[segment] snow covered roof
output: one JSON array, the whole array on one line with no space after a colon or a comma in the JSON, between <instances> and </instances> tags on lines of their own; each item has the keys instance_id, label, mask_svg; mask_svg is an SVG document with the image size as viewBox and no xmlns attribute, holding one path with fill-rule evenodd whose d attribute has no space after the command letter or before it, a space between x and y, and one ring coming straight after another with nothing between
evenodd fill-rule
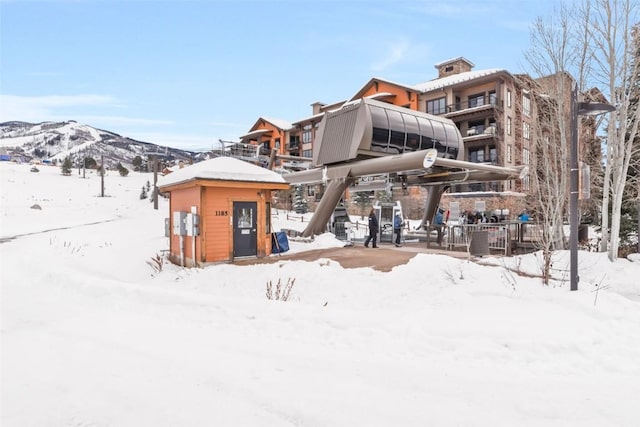
<instances>
[{"instance_id":1,"label":"snow covered roof","mask_svg":"<svg viewBox=\"0 0 640 427\"><path fill-rule=\"evenodd\" d=\"M488 76L502 72L509 72L507 70L496 68L491 69L472 71L460 73L445 77L414 85L413 88L424 93L424 92L428 92L442 88Z\"/></svg>"},{"instance_id":2,"label":"snow covered roof","mask_svg":"<svg viewBox=\"0 0 640 427\"><path fill-rule=\"evenodd\" d=\"M188 166L162 177L158 178L158 185L160 188L191 181L198 179L252 182L287 184L282 176L270 170L245 161L230 157L218 157Z\"/></svg>"},{"instance_id":3,"label":"snow covered roof","mask_svg":"<svg viewBox=\"0 0 640 427\"><path fill-rule=\"evenodd\" d=\"M323 117L325 113L326 112L320 112L320 113L307 117L304 118L292 123L292 126L294 126L303 122L312 120L318 118Z\"/></svg>"},{"instance_id":4,"label":"snow covered roof","mask_svg":"<svg viewBox=\"0 0 640 427\"><path fill-rule=\"evenodd\" d=\"M241 139L246 139L252 137L261 135L267 133L272 132L272 130L270 129L258 129L253 131L252 131L239 137Z\"/></svg>"},{"instance_id":5,"label":"snow covered roof","mask_svg":"<svg viewBox=\"0 0 640 427\"><path fill-rule=\"evenodd\" d=\"M284 120L265 117L262 117L262 119L269 122L274 125L280 129L285 130L289 130L293 127L291 123L287 121Z\"/></svg>"},{"instance_id":6,"label":"snow covered roof","mask_svg":"<svg viewBox=\"0 0 640 427\"><path fill-rule=\"evenodd\" d=\"M391 93L387 92L379 92L374 94L373 94L366 97L366 98L371 99L378 99L388 97L395 97L395 95Z\"/></svg>"}]
</instances>

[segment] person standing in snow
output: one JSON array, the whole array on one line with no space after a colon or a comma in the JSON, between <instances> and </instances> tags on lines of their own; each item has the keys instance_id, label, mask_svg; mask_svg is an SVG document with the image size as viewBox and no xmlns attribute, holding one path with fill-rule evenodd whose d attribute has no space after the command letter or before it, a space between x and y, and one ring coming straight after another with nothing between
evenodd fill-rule
<instances>
[{"instance_id":1,"label":"person standing in snow","mask_svg":"<svg viewBox=\"0 0 640 427\"><path fill-rule=\"evenodd\" d=\"M435 216L434 220L434 224L437 232L437 241L438 245L442 245L442 239L443 215L443 211L442 209L438 209Z\"/></svg>"},{"instance_id":2,"label":"person standing in snow","mask_svg":"<svg viewBox=\"0 0 640 427\"><path fill-rule=\"evenodd\" d=\"M377 249L377 235L379 230L379 226L378 221L373 208L372 208L368 217L369 234L366 239L364 243L364 247L369 247L369 243L372 242L372 247Z\"/></svg>"},{"instance_id":3,"label":"person standing in snow","mask_svg":"<svg viewBox=\"0 0 640 427\"><path fill-rule=\"evenodd\" d=\"M395 235L396 235L395 244L396 247L400 247L401 236L402 234L402 229L403 221L400 215L400 213L396 213L395 217L394 218L393 227Z\"/></svg>"}]
</instances>

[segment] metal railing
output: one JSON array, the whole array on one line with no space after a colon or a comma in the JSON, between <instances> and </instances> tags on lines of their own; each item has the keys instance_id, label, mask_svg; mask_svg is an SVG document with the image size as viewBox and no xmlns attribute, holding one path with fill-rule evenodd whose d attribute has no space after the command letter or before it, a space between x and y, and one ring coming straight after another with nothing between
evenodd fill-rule
<instances>
[{"instance_id":1,"label":"metal railing","mask_svg":"<svg viewBox=\"0 0 640 427\"><path fill-rule=\"evenodd\" d=\"M487 232L488 236L488 250L501 251L505 255L510 255L511 251L511 228L509 224L493 223L484 223L480 224L451 225L444 227L443 233L444 245L450 250L463 247L468 248L475 232Z\"/></svg>"},{"instance_id":2,"label":"metal railing","mask_svg":"<svg viewBox=\"0 0 640 427\"><path fill-rule=\"evenodd\" d=\"M451 104L446 105L446 113L452 113L467 110L472 108L485 109L496 108L499 104L497 99L493 96L488 96L484 95L486 96L474 98L470 100L462 101Z\"/></svg>"},{"instance_id":3,"label":"metal railing","mask_svg":"<svg viewBox=\"0 0 640 427\"><path fill-rule=\"evenodd\" d=\"M438 226L431 225L421 232L410 231L406 223L403 228L402 237L403 244L407 239L414 241L426 241L427 248L436 247L452 251L469 249L474 233L479 232L487 232L488 249L494 253L501 253L506 256L510 256L514 247L529 249L535 249L536 243L540 237L541 230L539 224L531 221L526 223L515 221L506 221L497 223L463 224L456 224L444 225L440 227L441 234L438 240ZM347 230L344 222L336 222L331 231L339 240L348 240L355 242L361 242L365 240L369 233L367 220L359 221L353 221L349 230L351 238L347 239ZM287 213L286 220L306 222L304 215L298 216ZM394 231L380 229L379 241L383 240L383 234ZM390 238L394 239L393 233Z\"/></svg>"}]
</instances>

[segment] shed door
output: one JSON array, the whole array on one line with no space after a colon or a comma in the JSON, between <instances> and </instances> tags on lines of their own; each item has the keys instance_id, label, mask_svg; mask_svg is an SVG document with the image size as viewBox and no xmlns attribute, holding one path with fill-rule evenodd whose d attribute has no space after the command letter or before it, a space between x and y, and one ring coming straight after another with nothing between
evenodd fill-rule
<instances>
[{"instance_id":1,"label":"shed door","mask_svg":"<svg viewBox=\"0 0 640 427\"><path fill-rule=\"evenodd\" d=\"M257 256L257 229L256 225L257 209L257 202L233 202L233 216L234 220L233 229L233 251L234 257Z\"/></svg>"}]
</instances>

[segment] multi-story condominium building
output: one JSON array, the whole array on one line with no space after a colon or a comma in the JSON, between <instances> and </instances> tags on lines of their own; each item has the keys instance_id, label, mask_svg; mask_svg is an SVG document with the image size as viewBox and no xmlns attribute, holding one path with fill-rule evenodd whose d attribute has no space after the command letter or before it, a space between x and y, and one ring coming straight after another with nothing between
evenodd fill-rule
<instances>
[{"instance_id":1,"label":"multi-story condominium building","mask_svg":"<svg viewBox=\"0 0 640 427\"><path fill-rule=\"evenodd\" d=\"M497 68L474 71L474 64L463 56L436 64L437 78L419 84L409 85L373 77L349 99L329 105L318 103L312 104L312 115L292 123L262 118L257 121L247 134L241 137L241 142L263 146L268 151L275 149L279 155L311 158L316 134L325 113L341 108L346 103L363 98L371 98L405 108L447 118L453 121L462 135L464 144L463 160L476 163L485 163L508 167L524 165L529 166L535 161L535 136L537 115L535 97L535 88L540 88L543 84L525 75L515 75L506 70ZM451 186L449 196L461 198L471 195L489 198L493 195L503 195L525 194L533 190L529 176L521 179L508 181L455 184ZM525 198L519 197L522 206ZM570 94L571 83L567 87Z\"/></svg>"}]
</instances>

